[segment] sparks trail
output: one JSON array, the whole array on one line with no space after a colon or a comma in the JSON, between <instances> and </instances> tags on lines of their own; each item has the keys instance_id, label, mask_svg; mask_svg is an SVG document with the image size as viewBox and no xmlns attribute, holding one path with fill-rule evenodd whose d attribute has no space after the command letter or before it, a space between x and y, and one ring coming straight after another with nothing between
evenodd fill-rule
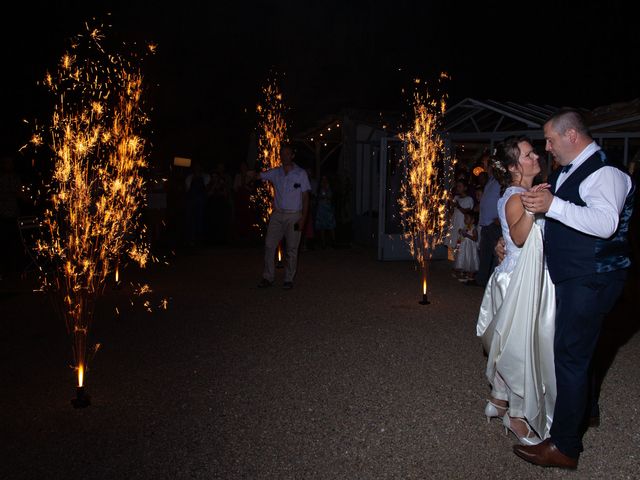
<instances>
[{"instance_id":1,"label":"sparks trail","mask_svg":"<svg viewBox=\"0 0 640 480\"><path fill-rule=\"evenodd\" d=\"M55 98L55 104L47 129L33 135L31 142L34 148L48 140L51 151L51 180L42 221L43 233L34 246L43 268L42 289L50 293L73 341L74 368L77 372L78 386L82 388L87 372L87 341L97 299L103 292L108 280L127 256L144 269L150 257L141 216L145 195L143 173L147 166L145 147L146 141L142 133L149 120L142 107L143 81L140 58L132 52L127 54L113 53L107 46L102 28L92 28L87 23L85 33L74 37L54 72L46 74L44 84ZM153 52L156 45L149 45L148 51Z\"/></svg>"},{"instance_id":2,"label":"sparks trail","mask_svg":"<svg viewBox=\"0 0 640 480\"><path fill-rule=\"evenodd\" d=\"M257 105L259 138L258 149L258 171L264 171L280 166L280 159L279 154L282 143L287 141L287 126L285 118L286 107L284 102L282 93L276 79L269 80L262 89L263 101ZM268 182L261 182L251 200L252 204L258 209L261 222L258 226L263 236L273 208L274 191L273 186Z\"/></svg>"},{"instance_id":3,"label":"sparks trail","mask_svg":"<svg viewBox=\"0 0 640 480\"><path fill-rule=\"evenodd\" d=\"M439 99L431 95L421 81L416 80L412 106L413 118L411 129L400 135L405 145L406 152L401 161L406 172L401 185L399 203L401 220L405 239L412 255L420 267L422 272L423 301L426 301L427 289L427 264L434 250L446 238L449 226L451 193L449 187L453 178L455 161L447 155L443 139L439 131L446 108L446 95L441 95ZM442 74L441 79L446 78L446 74Z\"/></svg>"}]
</instances>

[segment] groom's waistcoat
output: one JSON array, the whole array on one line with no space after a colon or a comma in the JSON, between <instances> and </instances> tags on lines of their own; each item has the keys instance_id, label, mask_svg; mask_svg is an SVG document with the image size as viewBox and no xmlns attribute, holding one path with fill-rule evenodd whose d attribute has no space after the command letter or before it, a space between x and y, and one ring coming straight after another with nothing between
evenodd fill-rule
<instances>
[{"instance_id":1,"label":"groom's waistcoat","mask_svg":"<svg viewBox=\"0 0 640 480\"><path fill-rule=\"evenodd\" d=\"M630 220L633 208L633 196L636 186L632 186L621 212L617 229L611 237L604 239L580 232L558 221L547 217L545 221L545 250L549 272L554 283L594 273L605 273L630 266L629 247L627 239ZM556 185L559 174L559 169L549 178L555 196L580 206L586 205L579 193L579 187L583 180L600 168L610 166L603 151L598 151L591 156L570 175L556 191Z\"/></svg>"}]
</instances>

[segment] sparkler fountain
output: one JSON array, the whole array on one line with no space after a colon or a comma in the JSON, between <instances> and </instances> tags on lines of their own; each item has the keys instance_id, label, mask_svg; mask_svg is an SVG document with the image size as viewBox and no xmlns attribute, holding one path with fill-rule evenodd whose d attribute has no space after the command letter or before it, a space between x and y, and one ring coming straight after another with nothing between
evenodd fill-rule
<instances>
[{"instance_id":1,"label":"sparkler fountain","mask_svg":"<svg viewBox=\"0 0 640 480\"><path fill-rule=\"evenodd\" d=\"M401 160L406 168L406 175L403 179L400 192L399 209L405 237L412 255L419 265L422 276L422 299L419 303L425 305L429 304L428 295L428 262L437 246L447 237L449 225L451 193L449 189L454 173L453 169L455 162L446 155L443 139L438 131L446 108L446 99L444 95L439 99L432 97L427 90L421 92L422 82L416 79L416 88L413 95L413 124L411 129L400 135L406 146L406 153ZM447 77L443 73L441 78Z\"/></svg>"},{"instance_id":2,"label":"sparkler fountain","mask_svg":"<svg viewBox=\"0 0 640 480\"><path fill-rule=\"evenodd\" d=\"M266 84L262 89L263 97L263 103L257 105L259 136L258 153L258 171L264 171L280 166L280 145L287 140L287 127L284 115L286 111L282 93L279 88L276 80L268 80ZM263 236L273 209L274 190L272 185L268 182L262 182L251 199L253 204L259 209L261 222L258 226ZM278 244L276 264L277 268L283 268L282 257L282 244Z\"/></svg>"},{"instance_id":3,"label":"sparkler fountain","mask_svg":"<svg viewBox=\"0 0 640 480\"><path fill-rule=\"evenodd\" d=\"M145 141L140 132L149 119L141 110L143 84L139 58L130 58L107 52L102 32L87 25L86 32L72 39L69 53L64 55L55 74L47 74L44 84L57 99L48 133L53 157L52 176L48 206L43 215L44 234L36 243L36 253L48 267L43 274L43 290L49 292L58 312L65 321L68 333L72 337L74 368L77 374L76 398L71 402L76 408L89 406L90 400L84 389L88 370L88 336L97 301L126 254L144 269L149 256L140 215L145 199L142 172L147 165L144 151ZM35 135L31 143L42 143L42 137Z\"/></svg>"}]
</instances>

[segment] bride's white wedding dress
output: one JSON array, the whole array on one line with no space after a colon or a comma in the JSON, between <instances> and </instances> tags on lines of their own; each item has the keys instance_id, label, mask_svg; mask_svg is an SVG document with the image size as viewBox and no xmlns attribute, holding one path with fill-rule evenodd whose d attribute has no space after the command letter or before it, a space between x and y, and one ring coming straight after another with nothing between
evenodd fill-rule
<instances>
[{"instance_id":1,"label":"bride's white wedding dress","mask_svg":"<svg viewBox=\"0 0 640 480\"><path fill-rule=\"evenodd\" d=\"M492 386L492 397L509 401L509 416L514 417L524 417L542 440L548 437L552 421L556 394L553 348L555 317L555 291L544 261L542 236L544 219L536 219L522 249L518 248L511 239L505 215L505 205L512 195L526 191L521 187L508 187L498 203L498 212L506 245L506 256L503 261L494 271L485 290L477 324L477 334L481 339L488 356L486 375Z\"/></svg>"}]
</instances>

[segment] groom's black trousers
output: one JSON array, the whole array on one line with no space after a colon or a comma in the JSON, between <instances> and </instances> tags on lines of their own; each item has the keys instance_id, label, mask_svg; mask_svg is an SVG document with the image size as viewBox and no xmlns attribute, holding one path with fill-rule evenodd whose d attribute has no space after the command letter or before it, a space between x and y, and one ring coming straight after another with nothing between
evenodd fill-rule
<instances>
[{"instance_id":1,"label":"groom's black trousers","mask_svg":"<svg viewBox=\"0 0 640 480\"><path fill-rule=\"evenodd\" d=\"M582 441L583 423L587 412L591 382L590 367L604 317L612 310L623 290L627 273L626 269L611 272L588 275L560 282L555 285L557 306L554 343L554 355L557 389L557 396L552 427L550 433L553 442L561 452L576 459L582 450Z\"/></svg>"}]
</instances>

